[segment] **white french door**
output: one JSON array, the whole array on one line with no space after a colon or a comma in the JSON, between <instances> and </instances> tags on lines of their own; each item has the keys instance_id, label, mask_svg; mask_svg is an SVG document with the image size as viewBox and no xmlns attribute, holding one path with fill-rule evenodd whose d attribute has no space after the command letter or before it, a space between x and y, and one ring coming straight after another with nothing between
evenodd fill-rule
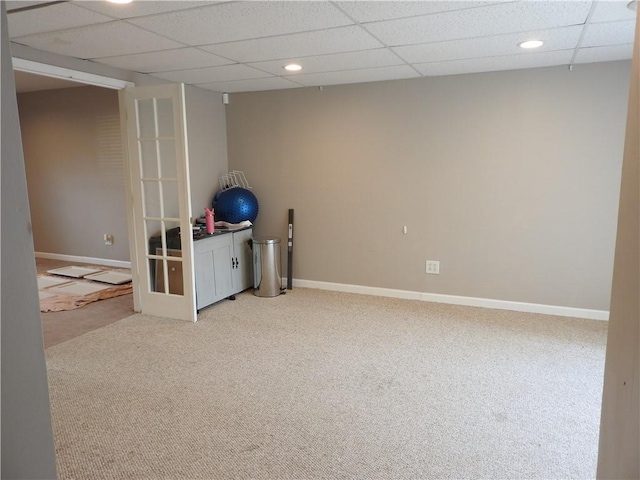
<instances>
[{"instance_id":1,"label":"white french door","mask_svg":"<svg viewBox=\"0 0 640 480\"><path fill-rule=\"evenodd\" d=\"M196 310L193 265L193 244L190 217L191 208L190 201L189 172L183 83L121 89L121 107L125 127L129 166L130 205L129 222L134 237L130 243L134 284L134 297L136 309L145 314L185 320L196 321Z\"/></svg>"}]
</instances>

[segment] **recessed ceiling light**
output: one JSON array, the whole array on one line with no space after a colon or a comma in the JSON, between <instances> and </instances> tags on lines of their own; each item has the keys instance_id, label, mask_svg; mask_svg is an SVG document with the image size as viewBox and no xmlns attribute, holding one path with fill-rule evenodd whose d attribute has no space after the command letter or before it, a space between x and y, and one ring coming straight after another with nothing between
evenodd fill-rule
<instances>
[{"instance_id":1,"label":"recessed ceiling light","mask_svg":"<svg viewBox=\"0 0 640 480\"><path fill-rule=\"evenodd\" d=\"M285 70L295 72L293 71L298 71L302 70L302 66L301 66L297 64L289 64L283 67Z\"/></svg>"},{"instance_id":2,"label":"recessed ceiling light","mask_svg":"<svg viewBox=\"0 0 640 480\"><path fill-rule=\"evenodd\" d=\"M636 0L632 0L627 4L627 8L634 11L637 11L638 3L638 1Z\"/></svg>"},{"instance_id":3,"label":"recessed ceiling light","mask_svg":"<svg viewBox=\"0 0 640 480\"><path fill-rule=\"evenodd\" d=\"M527 40L529 41L524 41L518 44L518 46L524 49L533 49L538 48L543 45L544 42L540 40Z\"/></svg>"},{"instance_id":4,"label":"recessed ceiling light","mask_svg":"<svg viewBox=\"0 0 640 480\"><path fill-rule=\"evenodd\" d=\"M130 3L134 0L105 0L111 3L124 4Z\"/></svg>"}]
</instances>

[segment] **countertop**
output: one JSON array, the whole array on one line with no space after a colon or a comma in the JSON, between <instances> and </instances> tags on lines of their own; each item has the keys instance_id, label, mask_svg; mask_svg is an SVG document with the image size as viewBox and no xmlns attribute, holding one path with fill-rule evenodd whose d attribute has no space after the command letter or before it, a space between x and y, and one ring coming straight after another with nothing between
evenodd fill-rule
<instances>
[{"instance_id":1,"label":"countertop","mask_svg":"<svg viewBox=\"0 0 640 480\"><path fill-rule=\"evenodd\" d=\"M252 228L252 226L245 226L237 228L231 228L216 227L213 234L207 234L205 230L201 230L201 231L193 235L193 240L196 241L221 235L233 232L240 231Z\"/></svg>"}]
</instances>

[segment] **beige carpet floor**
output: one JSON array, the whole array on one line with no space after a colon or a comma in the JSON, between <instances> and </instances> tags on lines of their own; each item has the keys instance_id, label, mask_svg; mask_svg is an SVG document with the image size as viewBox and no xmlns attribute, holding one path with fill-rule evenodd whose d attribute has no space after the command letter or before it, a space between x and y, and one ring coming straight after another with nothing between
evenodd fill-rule
<instances>
[{"instance_id":1,"label":"beige carpet floor","mask_svg":"<svg viewBox=\"0 0 640 480\"><path fill-rule=\"evenodd\" d=\"M278 298L258 298L247 292L202 311L196 324L135 315L46 349L59 477L63 479L475 479L587 479L595 476L606 331L606 322L481 309L297 288Z\"/></svg>"}]
</instances>

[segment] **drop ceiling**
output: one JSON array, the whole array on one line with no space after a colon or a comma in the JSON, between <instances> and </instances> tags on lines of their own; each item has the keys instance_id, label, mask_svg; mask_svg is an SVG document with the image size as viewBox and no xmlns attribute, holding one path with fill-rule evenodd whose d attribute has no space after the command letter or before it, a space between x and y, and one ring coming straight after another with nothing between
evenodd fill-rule
<instances>
[{"instance_id":1,"label":"drop ceiling","mask_svg":"<svg viewBox=\"0 0 640 480\"><path fill-rule=\"evenodd\" d=\"M631 59L636 12L627 7L628 1L539 0L535 1L243 1L218 2L194 1L135 1L121 6L104 1L6 1L9 33L12 42L45 51L223 92L241 92L342 84L553 66ZM542 39L545 43L540 49L523 51L517 44L527 39ZM303 66L301 72L287 72L282 66L294 62Z\"/></svg>"}]
</instances>

